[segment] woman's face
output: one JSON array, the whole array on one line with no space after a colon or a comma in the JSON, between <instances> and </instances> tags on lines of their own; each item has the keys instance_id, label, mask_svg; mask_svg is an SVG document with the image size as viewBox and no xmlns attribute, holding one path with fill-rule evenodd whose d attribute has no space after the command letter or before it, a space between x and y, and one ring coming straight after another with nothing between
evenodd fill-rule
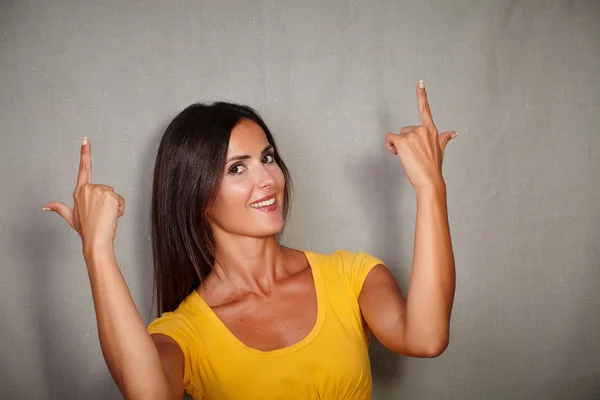
<instances>
[{"instance_id":1,"label":"woman's face","mask_svg":"<svg viewBox=\"0 0 600 400\"><path fill-rule=\"evenodd\" d=\"M274 151L261 127L253 121L243 118L233 129L231 133L227 154L226 164L222 180L214 203L207 213L213 227L232 234L254 237L265 237L270 236L282 230L283 226L283 199L285 180L282 171L275 162Z\"/></svg>"}]
</instances>

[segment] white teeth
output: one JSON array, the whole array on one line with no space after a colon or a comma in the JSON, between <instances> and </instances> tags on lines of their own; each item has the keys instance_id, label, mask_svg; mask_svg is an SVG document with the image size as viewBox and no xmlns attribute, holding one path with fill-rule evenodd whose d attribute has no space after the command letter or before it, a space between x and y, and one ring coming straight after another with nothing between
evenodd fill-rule
<instances>
[{"instance_id":1,"label":"white teeth","mask_svg":"<svg viewBox=\"0 0 600 400\"><path fill-rule=\"evenodd\" d=\"M265 201L260 202L251 204L250 206L254 208L257 208L269 206L275 203L275 198L272 198L272 199Z\"/></svg>"}]
</instances>

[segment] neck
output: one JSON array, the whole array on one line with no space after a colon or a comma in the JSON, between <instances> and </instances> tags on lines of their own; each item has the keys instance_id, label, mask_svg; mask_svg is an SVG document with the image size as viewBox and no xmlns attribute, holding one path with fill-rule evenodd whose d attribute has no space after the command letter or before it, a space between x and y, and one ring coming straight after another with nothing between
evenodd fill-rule
<instances>
[{"instance_id":1,"label":"neck","mask_svg":"<svg viewBox=\"0 0 600 400\"><path fill-rule=\"evenodd\" d=\"M222 231L215 232L216 258L213 268L212 274L233 291L248 292L268 295L276 279L285 274L285 248L278 243L274 236L263 238L257 238L231 234Z\"/></svg>"}]
</instances>

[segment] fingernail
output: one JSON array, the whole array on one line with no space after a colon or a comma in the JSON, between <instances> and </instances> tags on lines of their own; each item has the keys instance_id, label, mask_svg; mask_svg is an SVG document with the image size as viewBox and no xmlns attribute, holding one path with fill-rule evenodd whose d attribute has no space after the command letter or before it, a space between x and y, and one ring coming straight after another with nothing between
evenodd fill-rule
<instances>
[{"instance_id":1,"label":"fingernail","mask_svg":"<svg viewBox=\"0 0 600 400\"><path fill-rule=\"evenodd\" d=\"M51 209L46 207L43 207L43 211L51 211Z\"/></svg>"},{"instance_id":2,"label":"fingernail","mask_svg":"<svg viewBox=\"0 0 600 400\"><path fill-rule=\"evenodd\" d=\"M457 137L457 133L455 131L452 135L451 133L451 137L452 139L456 137Z\"/></svg>"},{"instance_id":3,"label":"fingernail","mask_svg":"<svg viewBox=\"0 0 600 400\"><path fill-rule=\"evenodd\" d=\"M88 138L86 137L84 137L82 142L82 146L83 146L87 145L88 141Z\"/></svg>"},{"instance_id":4,"label":"fingernail","mask_svg":"<svg viewBox=\"0 0 600 400\"><path fill-rule=\"evenodd\" d=\"M425 87L424 81L422 80L420 80L419 83L419 87L422 89L426 88Z\"/></svg>"}]
</instances>

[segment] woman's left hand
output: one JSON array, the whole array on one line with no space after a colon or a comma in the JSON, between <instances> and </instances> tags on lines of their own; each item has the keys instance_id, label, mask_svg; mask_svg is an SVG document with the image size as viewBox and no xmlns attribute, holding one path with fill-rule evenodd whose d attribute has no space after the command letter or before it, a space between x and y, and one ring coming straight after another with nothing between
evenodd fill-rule
<instances>
[{"instance_id":1,"label":"woman's left hand","mask_svg":"<svg viewBox=\"0 0 600 400\"><path fill-rule=\"evenodd\" d=\"M422 80L417 87L417 98L419 114L421 125L417 126L406 126L401 129L400 134L386 133L386 146L388 150L399 157L408 178L415 190L433 186L444 185L444 180L442 174L442 166L444 151L448 142L456 136L456 131L446 131L440 134L434 125L423 82Z\"/></svg>"}]
</instances>

